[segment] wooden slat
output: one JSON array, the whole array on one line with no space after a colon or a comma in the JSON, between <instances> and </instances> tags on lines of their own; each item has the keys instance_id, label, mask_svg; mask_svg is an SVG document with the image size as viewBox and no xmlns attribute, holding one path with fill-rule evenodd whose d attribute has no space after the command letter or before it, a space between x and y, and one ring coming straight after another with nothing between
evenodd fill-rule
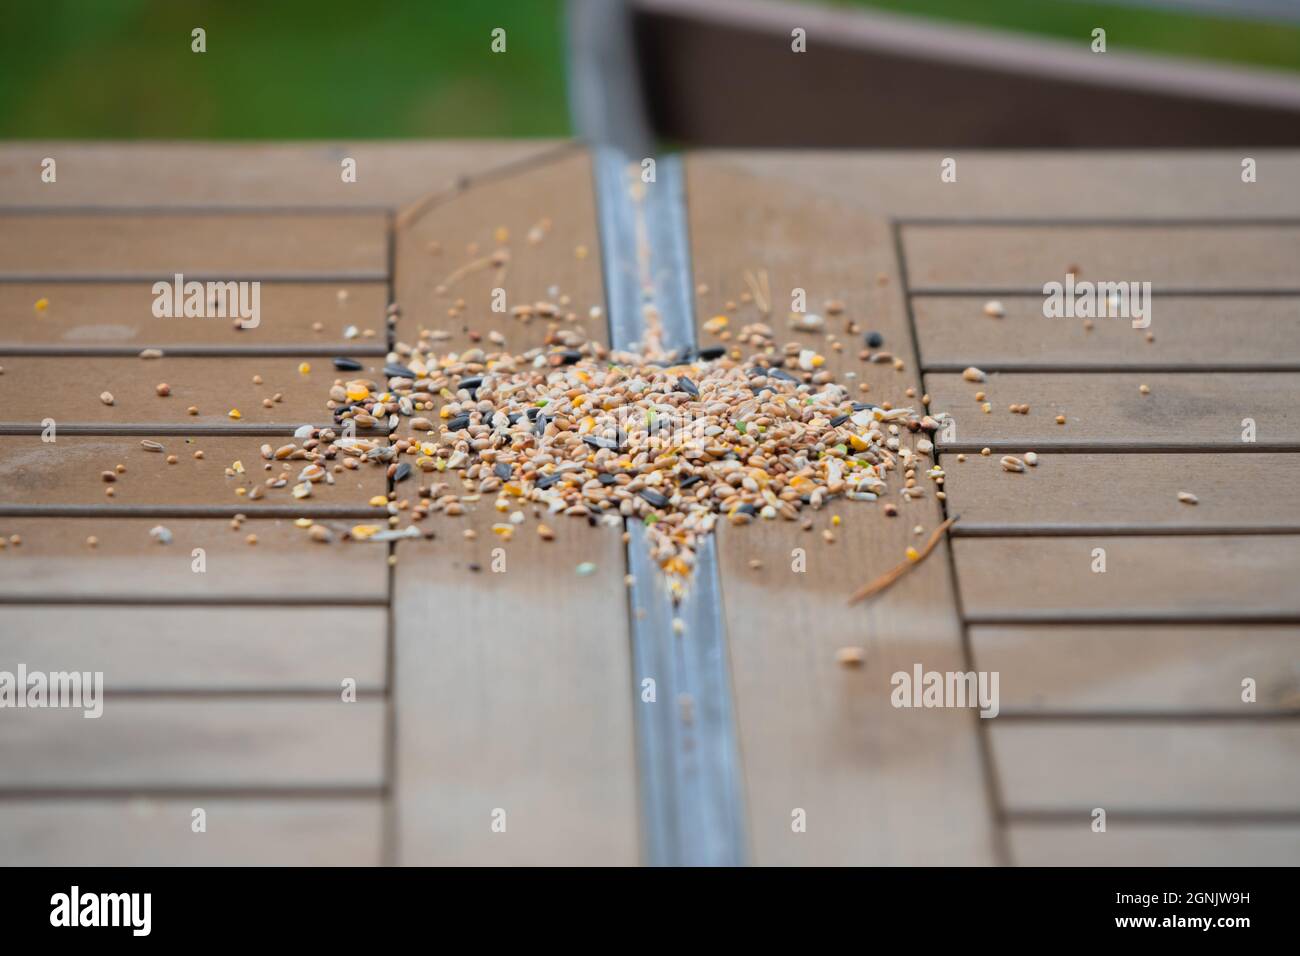
<instances>
[{"instance_id":1,"label":"wooden slat","mask_svg":"<svg viewBox=\"0 0 1300 956\"><path fill-rule=\"evenodd\" d=\"M383 803L377 798L337 798L268 800L196 796L188 799L0 800L0 859L13 866L343 866L378 865L381 861ZM206 815L206 833L192 832L193 809L202 808Z\"/></svg>"},{"instance_id":2,"label":"wooden slat","mask_svg":"<svg viewBox=\"0 0 1300 956\"><path fill-rule=\"evenodd\" d=\"M953 533L965 534L1016 533L1073 533L1146 530L1177 531L1229 530L1263 532L1300 531L1300 501L1283 492L1289 474L1300 462L1296 454L1041 454L1037 466L1015 474L1004 470L997 455L967 454L961 463L951 454L942 456L949 506L962 517ZM1199 503L1192 506L1177 500L1179 491L1195 493Z\"/></svg>"},{"instance_id":3,"label":"wooden slat","mask_svg":"<svg viewBox=\"0 0 1300 956\"><path fill-rule=\"evenodd\" d=\"M1235 225L1227 222L1215 225L1171 226L1136 223L1121 226L1076 224L1032 226L1020 224L964 226L910 225L902 230L911 288L916 291L944 288L976 291L988 289L1040 292L1045 282L1062 282L1073 266L1078 280L1151 282L1156 289L1237 290L1298 290L1300 283L1294 264L1300 260L1300 225Z\"/></svg>"},{"instance_id":4,"label":"wooden slat","mask_svg":"<svg viewBox=\"0 0 1300 956\"><path fill-rule=\"evenodd\" d=\"M1300 826L1293 824L1213 824L1133 823L1108 819L1106 833L1093 833L1088 819L1072 824L1027 822L1011 824L1008 833L1013 861L1020 866L1294 866L1300 863Z\"/></svg>"},{"instance_id":5,"label":"wooden slat","mask_svg":"<svg viewBox=\"0 0 1300 956\"><path fill-rule=\"evenodd\" d=\"M598 340L606 340L604 313L591 317L591 307L604 307L590 161L585 152L574 152L470 190L412 221L401 233L396 253L396 290L403 311L396 330L398 341L415 342L424 330L443 330L454 334L438 349L456 352L468 346L470 329L482 334L494 329L503 333L512 351L543 342L547 322L537 318L527 325L509 316L510 307L544 301L560 305L567 320L560 324ZM509 250L509 263L504 269L471 268L458 278L454 274L500 249ZM494 288L505 289L507 313L492 312ZM468 306L458 318L446 314L459 298ZM528 235L537 226L543 238L533 242Z\"/></svg>"},{"instance_id":6,"label":"wooden slat","mask_svg":"<svg viewBox=\"0 0 1300 956\"><path fill-rule=\"evenodd\" d=\"M241 692L278 690L340 693L344 678L352 678L361 692L381 692L386 684L387 612L382 608L245 608L19 606L5 608L0 629L0 668L12 671L20 661L33 671L102 671L106 693L166 691Z\"/></svg>"},{"instance_id":7,"label":"wooden slat","mask_svg":"<svg viewBox=\"0 0 1300 956\"><path fill-rule=\"evenodd\" d=\"M1161 369L1192 368L1296 368L1300 361L1300 297L1231 297L1153 296L1148 329L1134 329L1130 320L1119 318L1094 319L1089 330L1080 319L1045 318L1043 295L999 297L1006 315L994 319L982 313L989 296L916 296L911 299L924 366L929 370L959 371L971 365L987 370L1038 368L1113 370L1134 367Z\"/></svg>"},{"instance_id":8,"label":"wooden slat","mask_svg":"<svg viewBox=\"0 0 1300 956\"><path fill-rule=\"evenodd\" d=\"M1300 537L1289 535L1267 536L1225 535L1221 536L1018 538L959 538L953 542L958 580L969 620L1032 620L1055 617L1116 618L1159 616L1176 619L1293 617L1300 614L1300 592L1294 587L1295 570L1300 564ZM1105 573L1093 573L1095 548L1105 549Z\"/></svg>"},{"instance_id":9,"label":"wooden slat","mask_svg":"<svg viewBox=\"0 0 1300 956\"><path fill-rule=\"evenodd\" d=\"M1008 721L993 719L990 736L1005 806L1009 812L1077 812L1085 826L1092 808L1101 807L1109 813L1131 811L1268 813L1300 811L1300 722L1209 721L1184 724L1169 722L1066 722Z\"/></svg>"},{"instance_id":10,"label":"wooden slat","mask_svg":"<svg viewBox=\"0 0 1300 956\"><path fill-rule=\"evenodd\" d=\"M28 142L5 145L0 151L0 206L121 208L126 207L274 207L292 205L332 208L403 205L427 193L452 193L466 176L488 176L501 169L555 151L562 144L541 140L489 141L440 139L420 142L368 142L304 144L260 143L110 143ZM41 182L41 162L46 156L58 160L56 183ZM342 159L356 159L357 181L342 182Z\"/></svg>"},{"instance_id":11,"label":"wooden slat","mask_svg":"<svg viewBox=\"0 0 1300 956\"><path fill-rule=\"evenodd\" d=\"M540 541L532 508L508 544L491 531L504 518L487 495L460 518L433 517L427 523L439 540L399 544L394 589L395 654L397 859L403 864L632 864L638 860L637 796L632 721L639 685L630 671L625 553L618 530L559 516L545 518L558 534L554 543ZM467 190L451 202L434 206L398 233L399 340L415 341L422 329L443 328L455 334L438 349L458 352L471 343L467 333L504 332L513 351L543 344L547 323L523 323L489 310L490 288L503 287L510 305L569 295L586 336L606 342L605 318L587 318L590 306L603 304L589 160L578 153ZM471 272L441 295L433 289L449 272L498 247L496 229L505 227L511 262L506 273ZM550 220L541 243L528 243L528 231L543 219ZM444 313L462 295L469 305L462 316L450 320ZM506 832L492 831L492 813L505 810ZM577 576L575 566L588 560L597 567L590 576ZM492 572L497 549L506 562L504 574Z\"/></svg>"},{"instance_id":12,"label":"wooden slat","mask_svg":"<svg viewBox=\"0 0 1300 956\"><path fill-rule=\"evenodd\" d=\"M152 599L222 602L243 597L276 598L289 602L383 600L387 597L386 550L382 544L351 542L316 545L289 519L252 518L235 531L225 519L65 518L0 518L0 535L20 535L22 543L0 549L0 600L19 601L81 598L101 600ZM171 544L157 544L148 532L160 524L174 535ZM203 548L206 571L195 573L195 548ZM258 536L256 545L245 543L249 533ZM97 548L86 545L89 536L98 538Z\"/></svg>"},{"instance_id":13,"label":"wooden slat","mask_svg":"<svg viewBox=\"0 0 1300 956\"><path fill-rule=\"evenodd\" d=\"M906 219L920 217L967 221L977 216L1003 221L1011 216L1036 221L1070 218L1094 219L1100 216L1167 218L1181 221L1199 217L1232 219L1294 217L1300 215L1300 196L1292 186L1300 177L1300 150L1267 150L1254 154L1267 174L1249 186L1240 182L1242 151L1098 150L1091 151L995 150L916 150L747 150L710 150L705 155L734 182L753 182L769 179L796 181L830 205L858 213ZM958 159L958 177L955 183L939 182L945 158Z\"/></svg>"},{"instance_id":14,"label":"wooden slat","mask_svg":"<svg viewBox=\"0 0 1300 956\"><path fill-rule=\"evenodd\" d=\"M555 543L543 543L527 528L504 549L505 573L492 573L493 551L502 545L491 534L469 543L449 529L450 542L400 544L396 588L396 696L399 723L397 812L401 821L400 860L406 864L630 864L637 861L636 770L633 754L632 709L637 689L630 673L627 639L627 608L622 594L623 550L617 529L560 524ZM506 833L492 832L492 814L497 807L506 811ZM599 573L580 578L573 569L582 561L595 562ZM483 570L470 572L468 563L477 562Z\"/></svg>"},{"instance_id":15,"label":"wooden slat","mask_svg":"<svg viewBox=\"0 0 1300 956\"><path fill-rule=\"evenodd\" d=\"M384 279L387 275L387 219L381 214L235 214L224 216L169 214L145 215L9 214L0 214L0 278L141 278L139 293L152 299L152 279L171 279L176 272L194 278L238 279L324 277Z\"/></svg>"},{"instance_id":16,"label":"wooden slat","mask_svg":"<svg viewBox=\"0 0 1300 956\"><path fill-rule=\"evenodd\" d=\"M1119 372L1099 374L1065 373L989 373L986 382L968 382L959 374L932 374L925 377L933 409L950 412L956 419L955 436L946 437L945 446L969 448L1012 446L1022 451L1062 447L1103 449L1166 447L1192 451L1206 448L1241 451L1300 446L1300 373L1212 373L1196 374ZM1255 442L1243 442L1246 418L1255 422ZM985 415L974 396L982 391L993 408ZM1011 404L1029 404L1030 412L1026 416L1008 411ZM1067 417L1065 426L1054 423L1058 414ZM1139 392L1142 384L1149 386L1149 395Z\"/></svg>"},{"instance_id":17,"label":"wooden slat","mask_svg":"<svg viewBox=\"0 0 1300 956\"><path fill-rule=\"evenodd\" d=\"M992 829L981 769L976 719L971 712L897 710L889 705L890 674L918 663L943 670L963 669L959 625L943 550L880 599L862 608L845 606L853 590L901 560L917 523L931 530L941 517L933 498L900 505L900 518L887 519L875 505L847 503L819 513L814 535L785 523L722 528L718 548L754 861L759 864L981 863L993 860ZM778 342L799 339L825 353L828 367L852 387L866 383L871 398L906 403L905 388L918 384L890 229L884 221L855 212L799 174L737 178L729 167L705 156L688 161L688 191L695 280L709 288L697 303L697 319L706 320L746 292L745 270L768 270ZM845 303L845 316L827 322L847 348L835 353L822 338L789 331L786 318L794 288L806 290L809 311L822 311L826 299ZM906 360L905 372L857 360L860 338L845 331L847 319L884 335L885 347ZM835 663L836 651L847 644L866 648L866 666L849 670ZM762 318L750 304L731 315L731 330ZM820 538L834 511L844 519L832 546ZM793 548L806 550L807 573L792 572ZM807 811L807 832L792 831L795 808ZM723 343L701 332L701 347Z\"/></svg>"},{"instance_id":18,"label":"wooden slat","mask_svg":"<svg viewBox=\"0 0 1300 956\"><path fill-rule=\"evenodd\" d=\"M357 702L239 699L187 701L105 700L103 716L86 720L80 709L13 709L0 724L0 748L7 756L0 790L67 790L192 788L210 791L245 788L346 788L379 787L383 776L383 701L361 698Z\"/></svg>"},{"instance_id":19,"label":"wooden slat","mask_svg":"<svg viewBox=\"0 0 1300 956\"><path fill-rule=\"evenodd\" d=\"M308 515L323 507L366 509L370 498L387 494L388 485L384 469L372 466L349 470L326 461L335 484L317 483L310 498L294 499L292 489L306 461L264 461L260 449L263 443L278 447L291 443L300 447L302 442L244 436L207 435L199 438L66 435L45 443L39 435L0 436L0 511L7 506L42 507L54 505L120 507L224 506L235 512L254 513L261 507L291 508ZM127 469L109 484L103 480L102 474L122 463ZM140 441L152 439L163 445L163 452L146 451ZM267 489L265 480L284 477L288 483L281 489ZM262 487L263 497L252 501L246 496L254 487ZM227 473L237 461L245 471L228 477ZM179 460L173 465L166 461L173 454ZM115 494L108 498L104 490L111 487Z\"/></svg>"},{"instance_id":20,"label":"wooden slat","mask_svg":"<svg viewBox=\"0 0 1300 956\"><path fill-rule=\"evenodd\" d=\"M354 354L359 347L384 353L384 312L388 298L387 282L314 283L264 282L259 289L259 323L256 328L238 328L230 318L157 318L153 313L154 296L150 286L138 283L15 283L0 283L0 352L40 348L74 351L111 349L136 353L145 348L182 349L248 349L269 347L331 350L333 354ZM359 337L346 340L344 329L355 325ZM34 309L40 298L49 302L44 313ZM312 326L319 322L322 327L318 332Z\"/></svg>"},{"instance_id":21,"label":"wooden slat","mask_svg":"<svg viewBox=\"0 0 1300 956\"><path fill-rule=\"evenodd\" d=\"M233 430L271 425L291 431L301 424L330 424L334 418L326 406L331 385L337 380L360 378L382 383L383 356L362 358L362 372L337 372L328 358L307 356L233 357L225 358L169 357L153 360L122 357L101 357L72 360L51 356L18 356L5 359L0 384L4 407L0 414L0 432L41 426L44 419L53 418L59 426L84 423L104 430L125 426L165 425L174 430L214 425ZM172 393L161 399L154 389L165 381ZM262 402L280 393L282 400L268 408ZM112 407L100 400L106 390L115 398ZM241 412L238 421L228 416L232 408ZM307 375L298 370L304 361L311 367ZM199 408L197 416L186 413L190 405ZM252 381L259 374L264 382L259 386Z\"/></svg>"},{"instance_id":22,"label":"wooden slat","mask_svg":"<svg viewBox=\"0 0 1300 956\"><path fill-rule=\"evenodd\" d=\"M1242 716L1300 710L1300 628L1280 626L1183 625L1178 627L1140 627L1105 626L971 627L970 640L977 669L999 672L1001 713L1180 713ZM1243 703L1243 679L1252 678L1256 685L1257 702Z\"/></svg>"}]
</instances>

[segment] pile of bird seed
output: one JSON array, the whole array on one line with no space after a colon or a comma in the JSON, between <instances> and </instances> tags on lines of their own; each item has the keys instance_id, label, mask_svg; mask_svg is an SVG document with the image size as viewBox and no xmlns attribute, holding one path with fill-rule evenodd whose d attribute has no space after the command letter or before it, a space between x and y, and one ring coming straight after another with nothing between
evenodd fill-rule
<instances>
[{"instance_id":1,"label":"pile of bird seed","mask_svg":"<svg viewBox=\"0 0 1300 956\"><path fill-rule=\"evenodd\" d=\"M576 347L538 348L519 354L472 349L450 354L400 344L389 354L382 382L343 375L334 382L328 400L336 428L299 430L304 449L263 447L264 456L341 462L344 467L384 466L395 492L387 497L391 527L379 538L418 533L413 526L397 531L404 515L414 524L434 513L464 515L466 504L493 499L496 510L510 516L492 530L507 539L532 511L543 539L554 535L544 520L559 515L619 525L628 519L645 522L656 562L669 574L688 576L694 565L697 542L722 519L738 525L765 519L812 525L805 513L838 498L869 502L888 496L891 472L903 503L926 495L923 477L942 485L943 471L930 463L933 434L948 416L852 400L849 389L794 358L774 366L766 355L741 361L721 348L705 349L689 359L655 360L586 341ZM309 466L294 486L294 495L305 497L328 470ZM341 374L361 370L357 361L338 357L334 366ZM401 494L413 477L418 485L414 504Z\"/></svg>"}]
</instances>

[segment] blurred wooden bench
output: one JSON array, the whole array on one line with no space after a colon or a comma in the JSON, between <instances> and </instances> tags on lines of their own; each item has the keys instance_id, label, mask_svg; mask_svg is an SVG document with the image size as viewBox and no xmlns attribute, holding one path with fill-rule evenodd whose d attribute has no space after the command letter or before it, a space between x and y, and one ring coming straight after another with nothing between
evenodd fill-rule
<instances>
[{"instance_id":1,"label":"blurred wooden bench","mask_svg":"<svg viewBox=\"0 0 1300 956\"><path fill-rule=\"evenodd\" d=\"M589 157L574 144L440 144L304 147L23 145L0 148L0 531L24 542L0 551L0 668L105 670L105 717L53 711L0 711L0 860L18 863L635 863L640 860L633 722L641 676L630 672L624 554L616 532L560 522L554 544L521 534L507 546L508 573L492 574L492 508L433 523L438 539L385 546L316 547L292 523L324 505L366 521L373 481L266 512L234 495L223 466L321 413L335 353L382 365L386 344L445 328L450 351L497 327L516 350L541 343L546 325L499 319L486 307L495 276L474 271L439 291L458 267L502 243L512 248L506 288L529 302L563 289L587 334L603 339L601 270ZM779 340L809 338L784 327L791 290L845 304L827 365L897 405L925 392L958 423L941 456L949 501L927 497L887 519L874 504L839 503L819 513L814 534L768 522L720 532L721 582L754 863L1292 863L1300 859L1299 515L1286 485L1298 446L1300 154L1259 149L1259 182L1243 184L1236 153L957 153L957 183L940 182L941 153L696 152L686 162L697 319L757 320L744 273L767 271ZM261 327L152 318L148 278L180 272L264 281ZM1153 343L1123 322L1044 319L1041 286L1073 267L1081 277L1154 281ZM1002 714L988 721L969 710L902 711L889 705L890 675L920 662L929 670L999 670ZM847 594L900 560L947 512L962 518L932 557L877 601L848 608ZM879 334L904 367L861 362L843 320ZM151 435L186 449L171 469L138 448ZM121 459L129 466L115 501L105 500L96 475ZM998 457L1036 449L1042 461L1021 475L1000 471ZM71 426L53 445L39 440L46 414ZM161 521L176 537L169 549L151 543L147 529ZM863 667L835 663L845 645L864 648ZM57 186L38 179L45 155L59 158ZM358 159L358 183L340 183L342 156ZM208 833L190 832L191 808L207 809ZM191 546L206 548L208 572L191 573ZM807 573L790 573L793 547L806 549ZM972 363L989 373L978 387L958 374ZM1257 679L1258 702L1241 703L1244 677ZM1108 810L1107 833L1090 832L1095 807ZM339 700L344 678L357 681L357 703ZM446 310L460 296L474 306L452 322ZM1240 442L1243 418L1257 422L1257 442ZM152 391L164 377L178 392L164 403ZM265 410L258 398L273 386L284 402ZM1095 548L1106 549L1107 573L1091 572ZM999 320L981 311L993 296L1007 307ZM150 363L134 356L154 345L170 354Z\"/></svg>"}]
</instances>

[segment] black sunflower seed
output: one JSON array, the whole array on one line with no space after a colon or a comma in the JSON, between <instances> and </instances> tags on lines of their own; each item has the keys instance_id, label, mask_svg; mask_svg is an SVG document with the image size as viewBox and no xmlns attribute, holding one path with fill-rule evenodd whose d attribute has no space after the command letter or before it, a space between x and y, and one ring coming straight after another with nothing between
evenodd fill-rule
<instances>
[{"instance_id":1,"label":"black sunflower seed","mask_svg":"<svg viewBox=\"0 0 1300 956\"><path fill-rule=\"evenodd\" d=\"M782 369L777 368L773 368L768 373L770 377L794 383L799 383L799 379Z\"/></svg>"},{"instance_id":2,"label":"black sunflower seed","mask_svg":"<svg viewBox=\"0 0 1300 956\"><path fill-rule=\"evenodd\" d=\"M541 477L535 482L535 486L540 489L545 489L550 487L558 482L563 478L563 474L550 474Z\"/></svg>"},{"instance_id":3,"label":"black sunflower seed","mask_svg":"<svg viewBox=\"0 0 1300 956\"><path fill-rule=\"evenodd\" d=\"M691 475L682 481L679 486L680 489L686 489L702 481L702 477L698 475Z\"/></svg>"},{"instance_id":4,"label":"black sunflower seed","mask_svg":"<svg viewBox=\"0 0 1300 956\"><path fill-rule=\"evenodd\" d=\"M550 353L547 360L553 365L569 365L574 364L581 360L582 356L581 352L577 350L568 349Z\"/></svg>"},{"instance_id":5,"label":"black sunflower seed","mask_svg":"<svg viewBox=\"0 0 1300 956\"><path fill-rule=\"evenodd\" d=\"M401 462L397 467L393 477L395 483L404 481L410 476L412 469L410 462Z\"/></svg>"},{"instance_id":6,"label":"black sunflower seed","mask_svg":"<svg viewBox=\"0 0 1300 956\"><path fill-rule=\"evenodd\" d=\"M850 419L850 414L843 414L833 417L830 421L831 427L838 427Z\"/></svg>"},{"instance_id":7,"label":"black sunflower seed","mask_svg":"<svg viewBox=\"0 0 1300 956\"><path fill-rule=\"evenodd\" d=\"M602 436L590 435L585 435L582 440L589 446L596 448L616 451L619 447L617 441Z\"/></svg>"},{"instance_id":8,"label":"black sunflower seed","mask_svg":"<svg viewBox=\"0 0 1300 956\"><path fill-rule=\"evenodd\" d=\"M383 372L389 378L396 377L414 379L418 376L408 367L394 363L384 365Z\"/></svg>"},{"instance_id":9,"label":"black sunflower seed","mask_svg":"<svg viewBox=\"0 0 1300 956\"><path fill-rule=\"evenodd\" d=\"M462 379L457 388L468 390L472 392L476 391L482 384L483 380L482 376L475 376Z\"/></svg>"},{"instance_id":10,"label":"black sunflower seed","mask_svg":"<svg viewBox=\"0 0 1300 956\"><path fill-rule=\"evenodd\" d=\"M639 495L652 506L658 508L666 507L669 503L669 499L661 493L649 488L640 490Z\"/></svg>"},{"instance_id":11,"label":"black sunflower seed","mask_svg":"<svg viewBox=\"0 0 1300 956\"><path fill-rule=\"evenodd\" d=\"M884 340L883 336L880 332L872 331L866 333L864 337L865 344L871 348L878 348L883 344Z\"/></svg>"},{"instance_id":12,"label":"black sunflower seed","mask_svg":"<svg viewBox=\"0 0 1300 956\"><path fill-rule=\"evenodd\" d=\"M700 360L709 361L715 360L724 356L726 352L725 347L710 347L700 350L699 354Z\"/></svg>"},{"instance_id":13,"label":"black sunflower seed","mask_svg":"<svg viewBox=\"0 0 1300 956\"><path fill-rule=\"evenodd\" d=\"M512 469L510 465L503 463L496 463L493 468L493 473L499 478L503 480L509 480L512 476Z\"/></svg>"},{"instance_id":14,"label":"black sunflower seed","mask_svg":"<svg viewBox=\"0 0 1300 956\"><path fill-rule=\"evenodd\" d=\"M359 371L364 367L360 361L347 357L340 356L332 359L335 369L341 371Z\"/></svg>"},{"instance_id":15,"label":"black sunflower seed","mask_svg":"<svg viewBox=\"0 0 1300 956\"><path fill-rule=\"evenodd\" d=\"M449 431L457 431L466 429L469 425L470 421L470 417L468 413L464 413L456 416L448 420L447 426Z\"/></svg>"},{"instance_id":16,"label":"black sunflower seed","mask_svg":"<svg viewBox=\"0 0 1300 956\"><path fill-rule=\"evenodd\" d=\"M745 503L737 507L736 512L753 516L757 515L757 509L753 504Z\"/></svg>"},{"instance_id":17,"label":"black sunflower seed","mask_svg":"<svg viewBox=\"0 0 1300 956\"><path fill-rule=\"evenodd\" d=\"M689 378L683 376L678 378L676 385L678 389L694 397L698 397L699 393L698 386Z\"/></svg>"}]
</instances>

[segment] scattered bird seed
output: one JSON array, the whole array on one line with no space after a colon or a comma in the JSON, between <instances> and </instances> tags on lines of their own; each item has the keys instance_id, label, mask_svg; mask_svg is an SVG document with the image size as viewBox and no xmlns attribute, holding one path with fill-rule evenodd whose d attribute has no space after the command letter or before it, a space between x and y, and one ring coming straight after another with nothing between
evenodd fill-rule
<instances>
[{"instance_id":1,"label":"scattered bird seed","mask_svg":"<svg viewBox=\"0 0 1300 956\"><path fill-rule=\"evenodd\" d=\"M981 370L972 366L963 370L962 375L963 379L969 382L984 382L986 379L986 374Z\"/></svg>"},{"instance_id":2,"label":"scattered bird seed","mask_svg":"<svg viewBox=\"0 0 1300 956\"><path fill-rule=\"evenodd\" d=\"M1198 497L1194 494L1184 491L1180 491L1177 495L1177 499L1184 504L1195 505L1199 503Z\"/></svg>"},{"instance_id":3,"label":"scattered bird seed","mask_svg":"<svg viewBox=\"0 0 1300 956\"><path fill-rule=\"evenodd\" d=\"M160 443L153 440L145 439L141 441L141 445L145 450L153 452L161 452L164 450L164 446Z\"/></svg>"},{"instance_id":4,"label":"scattered bird seed","mask_svg":"<svg viewBox=\"0 0 1300 956\"><path fill-rule=\"evenodd\" d=\"M100 399L103 404L110 406L114 405L114 396L109 391L105 391L100 394Z\"/></svg>"}]
</instances>

